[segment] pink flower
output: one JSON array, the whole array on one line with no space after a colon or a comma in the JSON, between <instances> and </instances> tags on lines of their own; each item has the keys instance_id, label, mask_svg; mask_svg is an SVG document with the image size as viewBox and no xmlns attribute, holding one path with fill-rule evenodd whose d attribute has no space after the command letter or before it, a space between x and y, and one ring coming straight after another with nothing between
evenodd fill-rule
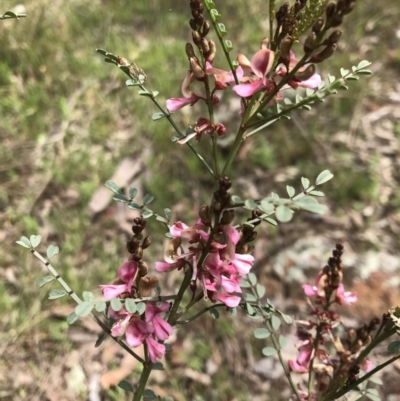
<instances>
[{"instance_id":1,"label":"pink flower","mask_svg":"<svg viewBox=\"0 0 400 401\"><path fill-rule=\"evenodd\" d=\"M249 82L236 85L232 88L236 94L242 97L249 97L258 91L268 89L270 88L270 81L267 76L274 62L274 52L266 48L262 48L256 52L250 61L243 55L238 55L238 61L241 67L256 75L256 78L248 77L242 78L240 82Z\"/></svg>"},{"instance_id":2,"label":"pink flower","mask_svg":"<svg viewBox=\"0 0 400 401\"><path fill-rule=\"evenodd\" d=\"M364 359L360 364L360 368L365 372L367 373L371 371L373 368L373 364L370 360Z\"/></svg>"},{"instance_id":3,"label":"pink flower","mask_svg":"<svg viewBox=\"0 0 400 401\"><path fill-rule=\"evenodd\" d=\"M166 350L165 345L158 342L151 337L147 337L146 339L146 343L148 347L149 356L152 363L155 363L164 356Z\"/></svg>"},{"instance_id":4,"label":"pink flower","mask_svg":"<svg viewBox=\"0 0 400 401\"><path fill-rule=\"evenodd\" d=\"M207 60L206 65L206 75L214 75L216 89L222 90L226 88L228 84L235 82L235 80L232 71L227 71L220 69L214 68ZM241 65L236 70L236 75L239 80L243 77L244 74Z\"/></svg>"},{"instance_id":5,"label":"pink flower","mask_svg":"<svg viewBox=\"0 0 400 401\"><path fill-rule=\"evenodd\" d=\"M146 304L146 313L145 311L146 318L146 322L152 322L154 327L154 334L159 340L164 341L171 335L173 330L171 325L166 321L158 315L169 310L170 306L169 302L163 302L159 308L155 302L150 302Z\"/></svg>"},{"instance_id":6,"label":"pink flower","mask_svg":"<svg viewBox=\"0 0 400 401\"><path fill-rule=\"evenodd\" d=\"M304 373L309 371L309 366L311 358L313 351L313 346L312 344L309 340L305 340L299 348L299 352L296 361L290 359L288 363L291 370L298 373Z\"/></svg>"},{"instance_id":7,"label":"pink flower","mask_svg":"<svg viewBox=\"0 0 400 401\"><path fill-rule=\"evenodd\" d=\"M182 108L187 105L193 105L201 98L190 90L190 84L195 80L193 72L188 71L188 72L182 84L181 90L184 98L171 98L166 101L166 106L169 111L176 111Z\"/></svg>"},{"instance_id":8,"label":"pink flower","mask_svg":"<svg viewBox=\"0 0 400 401\"><path fill-rule=\"evenodd\" d=\"M339 304L343 304L350 305L356 302L357 300L357 295L351 292L345 292L344 290L344 286L341 282L338 288L337 287L335 301Z\"/></svg>"},{"instance_id":9,"label":"pink flower","mask_svg":"<svg viewBox=\"0 0 400 401\"><path fill-rule=\"evenodd\" d=\"M104 297L108 300L119 296L124 293L130 293L133 284L137 274L138 268L137 264L134 260L130 260L125 262L119 267L118 272L119 280L116 281L124 284L100 285L101 286Z\"/></svg>"}]
</instances>

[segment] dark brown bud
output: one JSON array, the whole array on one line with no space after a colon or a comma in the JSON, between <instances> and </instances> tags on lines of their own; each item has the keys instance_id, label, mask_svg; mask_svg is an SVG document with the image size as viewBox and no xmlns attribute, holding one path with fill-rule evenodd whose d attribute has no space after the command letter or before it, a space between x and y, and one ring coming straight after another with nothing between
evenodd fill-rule
<instances>
[{"instance_id":1,"label":"dark brown bud","mask_svg":"<svg viewBox=\"0 0 400 401\"><path fill-rule=\"evenodd\" d=\"M257 236L257 232L254 231L248 239L248 242L251 242L255 240Z\"/></svg>"},{"instance_id":2,"label":"dark brown bud","mask_svg":"<svg viewBox=\"0 0 400 401\"><path fill-rule=\"evenodd\" d=\"M232 209L230 210L225 210L223 213L222 217L220 221L221 224L225 225L229 225L233 220L235 215L234 214L234 210Z\"/></svg>"},{"instance_id":3,"label":"dark brown bud","mask_svg":"<svg viewBox=\"0 0 400 401\"><path fill-rule=\"evenodd\" d=\"M133 259L136 261L140 261L142 259L143 253L143 249L142 247L138 247L135 251L135 253L133 255Z\"/></svg>"},{"instance_id":4,"label":"dark brown bud","mask_svg":"<svg viewBox=\"0 0 400 401\"><path fill-rule=\"evenodd\" d=\"M202 36L205 37L206 37L210 30L210 23L207 21L205 21L202 27Z\"/></svg>"},{"instance_id":5,"label":"dark brown bud","mask_svg":"<svg viewBox=\"0 0 400 401\"><path fill-rule=\"evenodd\" d=\"M208 55L210 50L208 42L204 37L201 41L200 46L202 52L205 57L206 59Z\"/></svg>"},{"instance_id":6,"label":"dark brown bud","mask_svg":"<svg viewBox=\"0 0 400 401\"><path fill-rule=\"evenodd\" d=\"M303 49L306 55L312 52L315 48L316 38L316 34L313 32L307 36L307 37L304 44Z\"/></svg>"},{"instance_id":7,"label":"dark brown bud","mask_svg":"<svg viewBox=\"0 0 400 401\"><path fill-rule=\"evenodd\" d=\"M336 30L329 36L328 41L333 44L334 44L338 42L342 34L342 31L338 30Z\"/></svg>"},{"instance_id":8,"label":"dark brown bud","mask_svg":"<svg viewBox=\"0 0 400 401\"><path fill-rule=\"evenodd\" d=\"M326 8L326 18L329 19L335 14L336 8L336 4L333 2L332 2L328 4Z\"/></svg>"},{"instance_id":9,"label":"dark brown bud","mask_svg":"<svg viewBox=\"0 0 400 401\"><path fill-rule=\"evenodd\" d=\"M315 74L316 68L314 64L309 64L306 69L302 71L299 71L293 75L297 81L303 81L307 80L313 76Z\"/></svg>"},{"instance_id":10,"label":"dark brown bud","mask_svg":"<svg viewBox=\"0 0 400 401\"><path fill-rule=\"evenodd\" d=\"M202 39L200 33L196 31L192 31L192 39L194 43L198 46L200 45Z\"/></svg>"},{"instance_id":11,"label":"dark brown bud","mask_svg":"<svg viewBox=\"0 0 400 401\"><path fill-rule=\"evenodd\" d=\"M319 18L314 24L312 28L313 32L318 33L320 32L324 24L324 20L321 18Z\"/></svg>"},{"instance_id":12,"label":"dark brown bud","mask_svg":"<svg viewBox=\"0 0 400 401\"><path fill-rule=\"evenodd\" d=\"M218 243L223 245L227 243L227 237L225 233L221 232L222 233L215 233L213 236L213 240Z\"/></svg>"},{"instance_id":13,"label":"dark brown bud","mask_svg":"<svg viewBox=\"0 0 400 401\"><path fill-rule=\"evenodd\" d=\"M347 15L348 14L354 9L355 3L355 2L351 3L343 10L343 15Z\"/></svg>"},{"instance_id":14,"label":"dark brown bud","mask_svg":"<svg viewBox=\"0 0 400 401\"><path fill-rule=\"evenodd\" d=\"M320 52L314 55L310 61L314 63L318 63L323 61L327 59L332 56L337 47L336 43L328 46Z\"/></svg>"},{"instance_id":15,"label":"dark brown bud","mask_svg":"<svg viewBox=\"0 0 400 401\"><path fill-rule=\"evenodd\" d=\"M195 19L191 18L193 19L190 19L189 24L191 29L195 31L197 30L197 25Z\"/></svg>"},{"instance_id":16,"label":"dark brown bud","mask_svg":"<svg viewBox=\"0 0 400 401\"><path fill-rule=\"evenodd\" d=\"M337 27L341 25L343 21L343 14L339 14L341 15L336 15L332 20L330 26L330 27L334 28L332 27Z\"/></svg>"},{"instance_id":17,"label":"dark brown bud","mask_svg":"<svg viewBox=\"0 0 400 401\"><path fill-rule=\"evenodd\" d=\"M203 224L207 226L211 226L211 219L209 215L209 209L208 205L202 205L200 208L199 212L199 216Z\"/></svg>"},{"instance_id":18,"label":"dark brown bud","mask_svg":"<svg viewBox=\"0 0 400 401\"><path fill-rule=\"evenodd\" d=\"M236 252L239 254L247 254L249 252L249 248L247 244L242 244L242 245L237 248L239 249L236 249Z\"/></svg>"},{"instance_id":19,"label":"dark brown bud","mask_svg":"<svg viewBox=\"0 0 400 401\"><path fill-rule=\"evenodd\" d=\"M191 71L194 75L194 76L197 80L201 80L204 79L205 75L205 73L198 61L197 58L191 57L189 61L190 61L190 65Z\"/></svg>"},{"instance_id":20,"label":"dark brown bud","mask_svg":"<svg viewBox=\"0 0 400 401\"><path fill-rule=\"evenodd\" d=\"M140 277L144 277L148 272L148 267L147 263L142 260L138 262L139 266L139 275Z\"/></svg>"},{"instance_id":21,"label":"dark brown bud","mask_svg":"<svg viewBox=\"0 0 400 401\"><path fill-rule=\"evenodd\" d=\"M207 62L208 60L211 64L212 63L215 57L216 51L216 45L214 41L213 40L209 40L208 42L209 48L209 52L207 56Z\"/></svg>"},{"instance_id":22,"label":"dark brown bud","mask_svg":"<svg viewBox=\"0 0 400 401\"><path fill-rule=\"evenodd\" d=\"M145 249L149 247L151 243L151 238L150 236L146 236L142 243L142 248Z\"/></svg>"},{"instance_id":23,"label":"dark brown bud","mask_svg":"<svg viewBox=\"0 0 400 401\"><path fill-rule=\"evenodd\" d=\"M287 62L291 61L290 60L290 51L293 44L293 38L289 36L287 36L281 41L280 46L280 54L281 58Z\"/></svg>"},{"instance_id":24,"label":"dark brown bud","mask_svg":"<svg viewBox=\"0 0 400 401\"><path fill-rule=\"evenodd\" d=\"M336 11L337 13L341 13L346 7L346 5L345 0L338 0L336 6Z\"/></svg>"},{"instance_id":25,"label":"dark brown bud","mask_svg":"<svg viewBox=\"0 0 400 401\"><path fill-rule=\"evenodd\" d=\"M218 201L214 201L213 204L213 211L216 213L220 212L222 208L221 203Z\"/></svg>"}]
</instances>

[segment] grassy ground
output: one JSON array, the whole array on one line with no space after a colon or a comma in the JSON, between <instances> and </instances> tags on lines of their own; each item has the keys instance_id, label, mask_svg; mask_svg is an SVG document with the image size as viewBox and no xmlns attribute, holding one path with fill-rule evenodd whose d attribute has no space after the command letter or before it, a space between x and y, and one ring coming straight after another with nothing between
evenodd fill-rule
<instances>
[{"instance_id":1,"label":"grassy ground","mask_svg":"<svg viewBox=\"0 0 400 401\"><path fill-rule=\"evenodd\" d=\"M125 86L123 73L104 62L94 49L101 47L134 61L146 72L150 88L160 91L160 99L180 96L180 85L186 70L184 47L190 37L187 25L188 7L175 1L86 1L36 0L27 5L27 19L2 21L0 28L0 238L2 245L0 252L0 319L3 329L0 335L0 400L48 399L87 400L89 377L102 373L101 365L111 371L118 370L122 356L115 350L94 353L91 347L96 337L96 329L87 324L68 331L64 316L70 312L68 300L49 302L45 290L37 289L35 282L44 272L30 254L13 245L22 234L41 233L45 243L57 243L62 249L56 266L77 293L112 280L116 268L125 256L123 218L115 218L122 209L112 206L93 217L88 206L96 190L111 177L122 159L139 160L147 165L137 182L156 196L154 208L158 210L175 205L175 216L195 218L189 205L198 205L209 200L201 188L207 185L205 176L199 173L188 181L187 176L198 171L199 165L194 157L171 142L172 131L164 121L152 122L153 107ZM339 50L328 64L332 74L366 59L373 61L373 76L351 85L353 90L342 93L309 112L296 113L292 121L282 121L249 143L241 153L239 172L263 194L273 189L280 191L303 175L312 177L327 167L337 176L326 192L333 215L345 221L346 234L359 239L358 246L372 246L394 250L399 233L398 146L400 126L393 110L384 115L383 128L367 116L397 102L400 56L397 24L399 12L396 0L386 1L384 5L372 0L359 2L344 28L345 34ZM172 395L177 399L248 400L250 382L255 389L251 394L264 394L262 380L248 376L243 367L250 351L242 349L241 341L250 335L246 330L247 322L224 320L219 324L205 317L191 330L178 332L171 368L156 383L160 392ZM218 7L237 51L251 56L266 32L266 1L256 0L251 2L221 2ZM378 230L379 223L384 217L394 222L374 240L363 235L370 228ZM123 396L112 384L104 387L104 400L122 400ZM177 123L186 124L197 118L194 110L175 114ZM219 372L208 382L212 368L205 366L210 359L218 361ZM156 225L150 225L157 243L164 237ZM222 118L234 119L235 111L228 108ZM154 246L154 261L160 257L161 244ZM6 8L11 9L18 2L9 2ZM81 356L74 354L73 348L79 348Z\"/></svg>"}]
</instances>

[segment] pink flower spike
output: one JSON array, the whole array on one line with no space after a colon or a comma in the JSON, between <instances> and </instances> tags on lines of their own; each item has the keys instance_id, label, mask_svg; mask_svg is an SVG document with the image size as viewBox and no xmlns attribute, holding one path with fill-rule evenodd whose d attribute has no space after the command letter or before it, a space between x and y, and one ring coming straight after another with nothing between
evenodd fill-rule
<instances>
[{"instance_id":1,"label":"pink flower spike","mask_svg":"<svg viewBox=\"0 0 400 401\"><path fill-rule=\"evenodd\" d=\"M354 293L350 292L345 292L343 283L341 283L337 289L336 292L336 297L335 301L339 304L343 304L350 305L356 302L357 301L357 297Z\"/></svg>"},{"instance_id":2,"label":"pink flower spike","mask_svg":"<svg viewBox=\"0 0 400 401\"><path fill-rule=\"evenodd\" d=\"M227 306L233 308L233 307L237 307L239 305L241 298L238 296L231 295L227 294L221 294L217 293L216 295L216 299L223 303Z\"/></svg>"},{"instance_id":3,"label":"pink flower spike","mask_svg":"<svg viewBox=\"0 0 400 401\"><path fill-rule=\"evenodd\" d=\"M254 261L254 257L252 255L246 254L235 254L235 258L231 262L239 274L248 274L251 268Z\"/></svg>"},{"instance_id":4,"label":"pink flower spike","mask_svg":"<svg viewBox=\"0 0 400 401\"><path fill-rule=\"evenodd\" d=\"M233 86L232 90L239 96L242 97L249 97L253 95L255 93L265 87L264 86L263 82L261 79L257 79L257 80L249 84L241 84Z\"/></svg>"},{"instance_id":5,"label":"pink flower spike","mask_svg":"<svg viewBox=\"0 0 400 401\"><path fill-rule=\"evenodd\" d=\"M253 71L257 76L261 78L264 85L266 85L266 77L272 66L274 61L274 52L268 49L262 48L255 53L251 60L251 66Z\"/></svg>"},{"instance_id":6,"label":"pink flower spike","mask_svg":"<svg viewBox=\"0 0 400 401\"><path fill-rule=\"evenodd\" d=\"M150 324L143 321L139 318L134 318L128 326L126 330L126 339L128 344L133 348L140 346L150 334L154 332L154 327Z\"/></svg>"},{"instance_id":7,"label":"pink flower spike","mask_svg":"<svg viewBox=\"0 0 400 401\"><path fill-rule=\"evenodd\" d=\"M148 347L149 356L152 363L155 363L164 356L166 348L163 344L159 343L151 337L147 337L146 339L146 343Z\"/></svg>"},{"instance_id":8,"label":"pink flower spike","mask_svg":"<svg viewBox=\"0 0 400 401\"><path fill-rule=\"evenodd\" d=\"M188 98L173 98L167 99L166 104L166 106L168 110L173 112L178 110L188 105L193 105L198 101L198 97L193 92L192 95Z\"/></svg>"}]
</instances>

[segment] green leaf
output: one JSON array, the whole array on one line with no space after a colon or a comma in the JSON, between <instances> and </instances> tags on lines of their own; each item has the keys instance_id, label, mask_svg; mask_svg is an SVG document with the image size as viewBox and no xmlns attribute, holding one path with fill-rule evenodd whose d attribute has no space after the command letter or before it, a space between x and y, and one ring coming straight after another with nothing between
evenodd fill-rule
<instances>
[{"instance_id":1,"label":"green leaf","mask_svg":"<svg viewBox=\"0 0 400 401\"><path fill-rule=\"evenodd\" d=\"M128 298L126 299L125 300L125 309L130 313L135 313L137 308L136 309L136 304L132 298Z\"/></svg>"},{"instance_id":2,"label":"green leaf","mask_svg":"<svg viewBox=\"0 0 400 401\"><path fill-rule=\"evenodd\" d=\"M320 191L312 190L314 191L309 192L309 195L320 197L324 197L324 193Z\"/></svg>"},{"instance_id":3,"label":"green leaf","mask_svg":"<svg viewBox=\"0 0 400 401\"><path fill-rule=\"evenodd\" d=\"M68 324L71 325L76 322L79 318L79 316L77 316L75 312L70 313L67 317L67 319L66 319Z\"/></svg>"},{"instance_id":4,"label":"green leaf","mask_svg":"<svg viewBox=\"0 0 400 401\"><path fill-rule=\"evenodd\" d=\"M311 106L305 104L299 107L301 108L299 109L310 110L312 109Z\"/></svg>"},{"instance_id":5,"label":"green leaf","mask_svg":"<svg viewBox=\"0 0 400 401\"><path fill-rule=\"evenodd\" d=\"M145 389L143 393L143 400L146 401L150 401L155 399L156 397L155 393L151 390L149 389Z\"/></svg>"},{"instance_id":6,"label":"green leaf","mask_svg":"<svg viewBox=\"0 0 400 401\"><path fill-rule=\"evenodd\" d=\"M53 281L56 278L53 276L48 276L50 275L40 278L36 283L39 288L43 287L46 283Z\"/></svg>"},{"instance_id":7,"label":"green leaf","mask_svg":"<svg viewBox=\"0 0 400 401\"><path fill-rule=\"evenodd\" d=\"M121 194L116 194L113 196L113 200L120 202L127 203L129 202L129 199L123 195Z\"/></svg>"},{"instance_id":8,"label":"green leaf","mask_svg":"<svg viewBox=\"0 0 400 401\"><path fill-rule=\"evenodd\" d=\"M230 314L235 317L236 315L237 317L237 308L230 308L229 311Z\"/></svg>"},{"instance_id":9,"label":"green leaf","mask_svg":"<svg viewBox=\"0 0 400 401\"><path fill-rule=\"evenodd\" d=\"M277 352L275 348L271 347L266 347L262 349L262 353L266 356L272 356L276 354L277 354Z\"/></svg>"},{"instance_id":10,"label":"green leaf","mask_svg":"<svg viewBox=\"0 0 400 401\"><path fill-rule=\"evenodd\" d=\"M374 383L378 385L383 385L383 382L379 377L373 376L369 379L369 381Z\"/></svg>"},{"instance_id":11,"label":"green leaf","mask_svg":"<svg viewBox=\"0 0 400 401\"><path fill-rule=\"evenodd\" d=\"M68 294L67 293L65 290L59 289L54 289L49 292L49 296L48 299L55 299L60 298Z\"/></svg>"},{"instance_id":12,"label":"green leaf","mask_svg":"<svg viewBox=\"0 0 400 401\"><path fill-rule=\"evenodd\" d=\"M31 235L30 238L30 242L33 248L36 248L40 243L42 238L41 235Z\"/></svg>"},{"instance_id":13,"label":"green leaf","mask_svg":"<svg viewBox=\"0 0 400 401\"><path fill-rule=\"evenodd\" d=\"M307 88L306 91L306 96L309 97L313 95L314 94L314 90L310 88Z\"/></svg>"},{"instance_id":14,"label":"green leaf","mask_svg":"<svg viewBox=\"0 0 400 401\"><path fill-rule=\"evenodd\" d=\"M342 77L343 77L349 74L350 72L351 71L343 68L341 68L340 71Z\"/></svg>"},{"instance_id":15,"label":"green leaf","mask_svg":"<svg viewBox=\"0 0 400 401\"><path fill-rule=\"evenodd\" d=\"M327 207L324 205L318 203L315 198L309 197L305 197L295 201L295 205L296 205L302 209L311 212L319 214L323 214L327 212Z\"/></svg>"},{"instance_id":16,"label":"green leaf","mask_svg":"<svg viewBox=\"0 0 400 401\"><path fill-rule=\"evenodd\" d=\"M164 211L166 217L168 221L171 221L172 217L172 213L170 209L169 208L165 208Z\"/></svg>"},{"instance_id":17,"label":"green leaf","mask_svg":"<svg viewBox=\"0 0 400 401\"><path fill-rule=\"evenodd\" d=\"M262 298L265 294L266 290L264 286L258 283L257 283L256 287L256 291L259 298Z\"/></svg>"},{"instance_id":18,"label":"green leaf","mask_svg":"<svg viewBox=\"0 0 400 401\"><path fill-rule=\"evenodd\" d=\"M371 65L372 63L366 60L362 60L357 66L357 69L362 69Z\"/></svg>"},{"instance_id":19,"label":"green leaf","mask_svg":"<svg viewBox=\"0 0 400 401\"><path fill-rule=\"evenodd\" d=\"M257 203L252 200L247 200L244 202L245 206L243 207L249 210L255 210L257 207Z\"/></svg>"},{"instance_id":20,"label":"green leaf","mask_svg":"<svg viewBox=\"0 0 400 401\"><path fill-rule=\"evenodd\" d=\"M260 202L260 206L259 207L263 212L268 213L273 213L275 209L275 207L272 202L271 204L270 198L265 198Z\"/></svg>"},{"instance_id":21,"label":"green leaf","mask_svg":"<svg viewBox=\"0 0 400 401\"><path fill-rule=\"evenodd\" d=\"M92 311L94 307L94 303L92 302L84 301L76 306L75 310L75 314L80 317L84 317L89 315Z\"/></svg>"},{"instance_id":22,"label":"green leaf","mask_svg":"<svg viewBox=\"0 0 400 401\"><path fill-rule=\"evenodd\" d=\"M276 201L278 201L280 199L279 195L273 192L271 192L271 198Z\"/></svg>"},{"instance_id":23,"label":"green leaf","mask_svg":"<svg viewBox=\"0 0 400 401\"><path fill-rule=\"evenodd\" d=\"M158 112L159 113L154 113L152 116L152 120L155 121L156 121L164 117L165 117L164 113Z\"/></svg>"},{"instance_id":24,"label":"green leaf","mask_svg":"<svg viewBox=\"0 0 400 401\"><path fill-rule=\"evenodd\" d=\"M129 196L131 200L134 199L137 194L137 192L138 192L136 188L130 188L129 191Z\"/></svg>"},{"instance_id":25,"label":"green leaf","mask_svg":"<svg viewBox=\"0 0 400 401\"><path fill-rule=\"evenodd\" d=\"M107 182L106 180L105 186L109 189L116 194L121 194L120 188L119 188L117 184L110 180L108 180Z\"/></svg>"},{"instance_id":26,"label":"green leaf","mask_svg":"<svg viewBox=\"0 0 400 401\"><path fill-rule=\"evenodd\" d=\"M240 287L243 288L251 288L252 285L246 280L244 279L242 279L240 283Z\"/></svg>"},{"instance_id":27,"label":"green leaf","mask_svg":"<svg viewBox=\"0 0 400 401\"><path fill-rule=\"evenodd\" d=\"M270 332L270 331L264 328L257 328L254 332L254 334L255 338L260 339L264 339L269 337L271 333Z\"/></svg>"},{"instance_id":28,"label":"green leaf","mask_svg":"<svg viewBox=\"0 0 400 401\"><path fill-rule=\"evenodd\" d=\"M285 336L281 335L279 337L279 344L281 348L284 348L287 343L287 338Z\"/></svg>"},{"instance_id":29,"label":"green leaf","mask_svg":"<svg viewBox=\"0 0 400 401\"><path fill-rule=\"evenodd\" d=\"M100 333L96 341L95 346L96 348L100 346L107 336L108 335L104 332L103 332L101 333Z\"/></svg>"},{"instance_id":30,"label":"green leaf","mask_svg":"<svg viewBox=\"0 0 400 401\"><path fill-rule=\"evenodd\" d=\"M277 223L274 219L266 217L267 218L262 219L265 221L274 226L277 226Z\"/></svg>"},{"instance_id":31,"label":"green leaf","mask_svg":"<svg viewBox=\"0 0 400 401\"><path fill-rule=\"evenodd\" d=\"M163 364L159 362L152 364L152 370L162 370L160 371L164 370Z\"/></svg>"},{"instance_id":32,"label":"green leaf","mask_svg":"<svg viewBox=\"0 0 400 401\"><path fill-rule=\"evenodd\" d=\"M17 241L16 242L16 243L24 247L29 249L31 248L31 244L28 238L24 236L23 236Z\"/></svg>"},{"instance_id":33,"label":"green leaf","mask_svg":"<svg viewBox=\"0 0 400 401\"><path fill-rule=\"evenodd\" d=\"M95 307L96 311L101 313L105 311L107 306L106 302L104 301L98 301L95 303Z\"/></svg>"},{"instance_id":34,"label":"green leaf","mask_svg":"<svg viewBox=\"0 0 400 401\"><path fill-rule=\"evenodd\" d=\"M132 202L129 202L127 206L129 207L127 208L130 208L134 210L141 210L141 206L136 203Z\"/></svg>"},{"instance_id":35,"label":"green leaf","mask_svg":"<svg viewBox=\"0 0 400 401\"><path fill-rule=\"evenodd\" d=\"M151 217L152 215L153 217L153 211L149 210L145 210L144 212L143 210L142 217L146 219Z\"/></svg>"},{"instance_id":36,"label":"green leaf","mask_svg":"<svg viewBox=\"0 0 400 401\"><path fill-rule=\"evenodd\" d=\"M329 74L328 77L328 79L329 83L333 83L335 80L335 76L333 76Z\"/></svg>"},{"instance_id":37,"label":"green leaf","mask_svg":"<svg viewBox=\"0 0 400 401\"><path fill-rule=\"evenodd\" d=\"M281 324L281 321L279 317L275 315L272 315L271 320L271 324L273 328L275 331L278 330Z\"/></svg>"},{"instance_id":38,"label":"green leaf","mask_svg":"<svg viewBox=\"0 0 400 401\"><path fill-rule=\"evenodd\" d=\"M282 317L286 324L292 324L293 322L293 321L292 317L281 312L280 313L281 317Z\"/></svg>"},{"instance_id":39,"label":"green leaf","mask_svg":"<svg viewBox=\"0 0 400 401\"><path fill-rule=\"evenodd\" d=\"M137 81L133 79L129 79L125 82L126 86L137 86L141 84Z\"/></svg>"},{"instance_id":40,"label":"green leaf","mask_svg":"<svg viewBox=\"0 0 400 401\"><path fill-rule=\"evenodd\" d=\"M147 91L148 90L139 90L138 93L140 96L151 97L152 97L152 93Z\"/></svg>"},{"instance_id":41,"label":"green leaf","mask_svg":"<svg viewBox=\"0 0 400 401\"><path fill-rule=\"evenodd\" d=\"M243 293L242 296L242 297L246 302L253 303L257 302L257 298L252 294L247 293Z\"/></svg>"},{"instance_id":42,"label":"green leaf","mask_svg":"<svg viewBox=\"0 0 400 401\"><path fill-rule=\"evenodd\" d=\"M396 353L400 352L400 341L396 341L392 342L388 345L387 350L390 353Z\"/></svg>"},{"instance_id":43,"label":"green leaf","mask_svg":"<svg viewBox=\"0 0 400 401\"><path fill-rule=\"evenodd\" d=\"M345 79L347 80L354 81L352 80L356 81L359 80L359 77L356 75L353 75L349 76Z\"/></svg>"},{"instance_id":44,"label":"green leaf","mask_svg":"<svg viewBox=\"0 0 400 401\"><path fill-rule=\"evenodd\" d=\"M218 21L216 20L220 19L221 16L218 11L219 10L213 9L210 10L210 15L213 21Z\"/></svg>"},{"instance_id":45,"label":"green leaf","mask_svg":"<svg viewBox=\"0 0 400 401\"><path fill-rule=\"evenodd\" d=\"M371 394L367 392L367 393L364 395L368 398L373 401L382 401L380 397L381 396L377 396L373 394Z\"/></svg>"},{"instance_id":46,"label":"green leaf","mask_svg":"<svg viewBox=\"0 0 400 401\"><path fill-rule=\"evenodd\" d=\"M287 192L289 197L292 198L295 194L295 189L291 186L287 185L286 188Z\"/></svg>"},{"instance_id":47,"label":"green leaf","mask_svg":"<svg viewBox=\"0 0 400 401\"><path fill-rule=\"evenodd\" d=\"M242 199L238 196L234 195L232 195L231 199L233 203L238 204L243 203Z\"/></svg>"},{"instance_id":48,"label":"green leaf","mask_svg":"<svg viewBox=\"0 0 400 401\"><path fill-rule=\"evenodd\" d=\"M333 178L333 174L328 170L325 170L321 173L320 173L315 181L315 185L319 185L323 184L328 181L332 179Z\"/></svg>"},{"instance_id":49,"label":"green leaf","mask_svg":"<svg viewBox=\"0 0 400 401\"><path fill-rule=\"evenodd\" d=\"M50 259L59 253L59 247L54 245L49 245L49 247L47 249L47 255L48 259Z\"/></svg>"},{"instance_id":50,"label":"green leaf","mask_svg":"<svg viewBox=\"0 0 400 401\"><path fill-rule=\"evenodd\" d=\"M110 306L112 309L113 310L117 312L121 310L122 306L122 304L119 298L112 298L110 301Z\"/></svg>"},{"instance_id":51,"label":"green leaf","mask_svg":"<svg viewBox=\"0 0 400 401\"><path fill-rule=\"evenodd\" d=\"M213 319L215 319L215 320L219 318L219 313L217 309L215 308L211 308L209 311Z\"/></svg>"},{"instance_id":52,"label":"green leaf","mask_svg":"<svg viewBox=\"0 0 400 401\"><path fill-rule=\"evenodd\" d=\"M293 215L293 211L287 207L283 205L281 205L276 208L275 216L276 215L277 220L283 223L289 222L292 219Z\"/></svg>"},{"instance_id":53,"label":"green leaf","mask_svg":"<svg viewBox=\"0 0 400 401\"><path fill-rule=\"evenodd\" d=\"M145 303L141 302L139 302L139 304L138 302L136 306L137 310L137 312L140 316L141 315L145 312L146 308L146 307Z\"/></svg>"},{"instance_id":54,"label":"green leaf","mask_svg":"<svg viewBox=\"0 0 400 401\"><path fill-rule=\"evenodd\" d=\"M250 304L246 303L246 307L248 316L251 316L255 315L255 311L253 307Z\"/></svg>"},{"instance_id":55,"label":"green leaf","mask_svg":"<svg viewBox=\"0 0 400 401\"><path fill-rule=\"evenodd\" d=\"M283 100L285 105L291 105L294 103L288 98L284 98L284 100Z\"/></svg>"},{"instance_id":56,"label":"green leaf","mask_svg":"<svg viewBox=\"0 0 400 401\"><path fill-rule=\"evenodd\" d=\"M247 276L248 279L251 284L252 285L254 286L257 282L257 278L255 274L253 273L249 273Z\"/></svg>"},{"instance_id":57,"label":"green leaf","mask_svg":"<svg viewBox=\"0 0 400 401\"><path fill-rule=\"evenodd\" d=\"M302 185L304 190L306 190L310 187L310 183L309 179L308 179L304 177L302 177L301 180Z\"/></svg>"},{"instance_id":58,"label":"green leaf","mask_svg":"<svg viewBox=\"0 0 400 401\"><path fill-rule=\"evenodd\" d=\"M123 390L128 391L133 393L134 392L134 388L133 387L128 381L124 380L123 380L118 383L118 387L122 388Z\"/></svg>"},{"instance_id":59,"label":"green leaf","mask_svg":"<svg viewBox=\"0 0 400 401\"><path fill-rule=\"evenodd\" d=\"M167 223L167 221L163 216L157 215L156 220L160 221L164 223Z\"/></svg>"},{"instance_id":60,"label":"green leaf","mask_svg":"<svg viewBox=\"0 0 400 401\"><path fill-rule=\"evenodd\" d=\"M154 200L154 196L151 194L147 194L144 196L143 203L145 205L149 204Z\"/></svg>"},{"instance_id":61,"label":"green leaf","mask_svg":"<svg viewBox=\"0 0 400 401\"><path fill-rule=\"evenodd\" d=\"M92 302L94 299L94 295L93 293L88 291L84 291L82 295L83 295L83 299L88 302Z\"/></svg>"},{"instance_id":62,"label":"green leaf","mask_svg":"<svg viewBox=\"0 0 400 401\"><path fill-rule=\"evenodd\" d=\"M372 71L368 70L361 70L356 73L359 75L371 75L372 73Z\"/></svg>"},{"instance_id":63,"label":"green leaf","mask_svg":"<svg viewBox=\"0 0 400 401\"><path fill-rule=\"evenodd\" d=\"M227 35L227 33L225 25L221 23L219 23L218 22L217 27L220 33L221 37L223 37Z\"/></svg>"}]
</instances>

